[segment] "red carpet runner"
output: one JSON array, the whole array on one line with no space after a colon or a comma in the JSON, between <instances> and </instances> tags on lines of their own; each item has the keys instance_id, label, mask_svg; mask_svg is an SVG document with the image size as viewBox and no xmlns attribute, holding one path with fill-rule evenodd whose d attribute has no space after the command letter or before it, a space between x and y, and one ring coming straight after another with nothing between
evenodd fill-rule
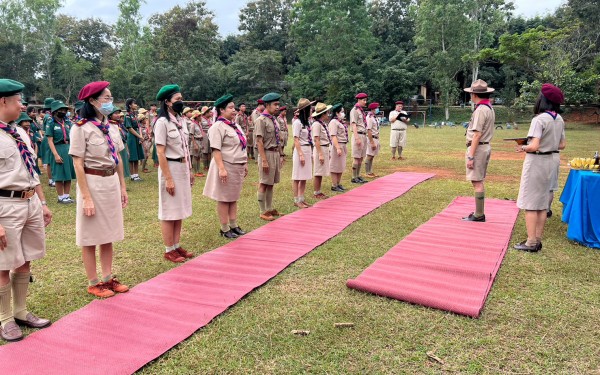
<instances>
[{"instance_id":1,"label":"red carpet runner","mask_svg":"<svg viewBox=\"0 0 600 375\"><path fill-rule=\"evenodd\" d=\"M519 211L514 201L487 199L485 203L486 223L464 222L460 219L474 209L474 198L458 197L446 209L415 230L369 267L355 279L348 280L347 285L351 288L379 295L473 317L479 316L506 251L511 234Z\"/></svg>"},{"instance_id":2,"label":"red carpet runner","mask_svg":"<svg viewBox=\"0 0 600 375\"><path fill-rule=\"evenodd\" d=\"M191 335L253 290L275 276L292 263L339 233L351 223L385 203L398 197L434 175L417 173L396 173L371 182L344 194L322 201L315 206L280 218L222 247L205 254L137 286L129 292L103 301L95 300L85 307L62 318L50 327L34 333L20 342L0 346L0 366L2 374L78 374L131 374Z\"/></svg>"}]
</instances>

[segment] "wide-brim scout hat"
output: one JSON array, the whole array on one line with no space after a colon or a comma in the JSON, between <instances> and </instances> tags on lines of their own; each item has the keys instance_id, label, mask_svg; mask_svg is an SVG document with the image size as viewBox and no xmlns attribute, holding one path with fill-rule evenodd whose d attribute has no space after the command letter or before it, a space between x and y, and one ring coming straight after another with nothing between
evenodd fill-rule
<instances>
[{"instance_id":1,"label":"wide-brim scout hat","mask_svg":"<svg viewBox=\"0 0 600 375\"><path fill-rule=\"evenodd\" d=\"M208 111L209 111L210 107L206 106L203 106L200 111L200 114L203 115Z\"/></svg>"},{"instance_id":2,"label":"wide-brim scout hat","mask_svg":"<svg viewBox=\"0 0 600 375\"><path fill-rule=\"evenodd\" d=\"M51 107L51 112L53 113L60 109L68 109L68 106L63 102L59 100L56 100L52 102Z\"/></svg>"},{"instance_id":3,"label":"wide-brim scout hat","mask_svg":"<svg viewBox=\"0 0 600 375\"><path fill-rule=\"evenodd\" d=\"M364 99L368 98L368 95L366 93L360 92L362 93L358 93L355 97L357 99Z\"/></svg>"},{"instance_id":4,"label":"wide-brim scout hat","mask_svg":"<svg viewBox=\"0 0 600 375\"><path fill-rule=\"evenodd\" d=\"M21 112L20 116L17 120L16 123L19 124L24 121L28 121L30 122L32 121L30 117L25 112Z\"/></svg>"},{"instance_id":5,"label":"wide-brim scout hat","mask_svg":"<svg viewBox=\"0 0 600 375\"><path fill-rule=\"evenodd\" d=\"M313 105L316 101L310 101L310 100L305 98L301 98L298 102L297 106L296 111L300 111L303 109Z\"/></svg>"},{"instance_id":6,"label":"wide-brim scout hat","mask_svg":"<svg viewBox=\"0 0 600 375\"><path fill-rule=\"evenodd\" d=\"M158 92L156 98L156 100L161 101L166 100L170 98L175 94L181 92L180 88L178 85L174 84L169 84L171 85L166 85L161 88Z\"/></svg>"},{"instance_id":7,"label":"wide-brim scout hat","mask_svg":"<svg viewBox=\"0 0 600 375\"><path fill-rule=\"evenodd\" d=\"M100 93L110 85L110 82L106 81L96 81L88 84L83 87L80 91L78 95L78 99L83 101L88 99Z\"/></svg>"},{"instance_id":8,"label":"wide-brim scout hat","mask_svg":"<svg viewBox=\"0 0 600 375\"><path fill-rule=\"evenodd\" d=\"M376 102L372 102L374 103L370 103L368 107L369 110L373 110L374 109L379 108L380 104Z\"/></svg>"},{"instance_id":9,"label":"wide-brim scout hat","mask_svg":"<svg viewBox=\"0 0 600 375\"><path fill-rule=\"evenodd\" d=\"M233 101L233 95L229 94L225 94L219 98L214 102L214 107L219 108L225 108L229 103Z\"/></svg>"},{"instance_id":10,"label":"wide-brim scout hat","mask_svg":"<svg viewBox=\"0 0 600 375\"><path fill-rule=\"evenodd\" d=\"M138 115L142 114L146 114L148 111L144 108L139 108L137 112L138 112Z\"/></svg>"},{"instance_id":11,"label":"wide-brim scout hat","mask_svg":"<svg viewBox=\"0 0 600 375\"><path fill-rule=\"evenodd\" d=\"M50 109L51 107L52 102L56 99L52 98L49 97L44 100L44 105L43 109Z\"/></svg>"},{"instance_id":12,"label":"wide-brim scout hat","mask_svg":"<svg viewBox=\"0 0 600 375\"><path fill-rule=\"evenodd\" d=\"M193 110L191 109L193 108L187 107L186 106L182 112L183 116L184 115L189 112Z\"/></svg>"},{"instance_id":13,"label":"wide-brim scout hat","mask_svg":"<svg viewBox=\"0 0 600 375\"><path fill-rule=\"evenodd\" d=\"M546 83L542 85L541 92L544 97L548 100L554 103L559 104L563 104L564 102L564 95L561 89L549 83Z\"/></svg>"},{"instance_id":14,"label":"wide-brim scout hat","mask_svg":"<svg viewBox=\"0 0 600 375\"><path fill-rule=\"evenodd\" d=\"M318 102L315 108L314 114L313 112L312 117L316 117L328 111L332 108L332 105L328 105L324 103L322 103Z\"/></svg>"},{"instance_id":15,"label":"wide-brim scout hat","mask_svg":"<svg viewBox=\"0 0 600 375\"><path fill-rule=\"evenodd\" d=\"M280 94L273 92L272 92L263 96L262 99L265 104L268 103L274 102L280 100L281 96Z\"/></svg>"},{"instance_id":16,"label":"wide-brim scout hat","mask_svg":"<svg viewBox=\"0 0 600 375\"><path fill-rule=\"evenodd\" d=\"M7 97L15 95L23 91L25 87L23 84L17 81L9 79L0 79L0 97Z\"/></svg>"},{"instance_id":17,"label":"wide-brim scout hat","mask_svg":"<svg viewBox=\"0 0 600 375\"><path fill-rule=\"evenodd\" d=\"M192 117L193 119L201 115L201 112L198 110L194 110L192 113Z\"/></svg>"},{"instance_id":18,"label":"wide-brim scout hat","mask_svg":"<svg viewBox=\"0 0 600 375\"><path fill-rule=\"evenodd\" d=\"M465 92L477 94L480 93L490 93L495 91L495 89L487 86L489 85L484 81L480 79L478 79L471 84L471 87L467 88L464 89Z\"/></svg>"},{"instance_id":19,"label":"wide-brim scout hat","mask_svg":"<svg viewBox=\"0 0 600 375\"><path fill-rule=\"evenodd\" d=\"M337 113L343 106L343 104L341 103L336 103L338 104L333 105L331 109L332 111L332 113Z\"/></svg>"},{"instance_id":20,"label":"wide-brim scout hat","mask_svg":"<svg viewBox=\"0 0 600 375\"><path fill-rule=\"evenodd\" d=\"M147 119L147 116L144 114L138 114L137 119L139 121L143 121Z\"/></svg>"}]
</instances>

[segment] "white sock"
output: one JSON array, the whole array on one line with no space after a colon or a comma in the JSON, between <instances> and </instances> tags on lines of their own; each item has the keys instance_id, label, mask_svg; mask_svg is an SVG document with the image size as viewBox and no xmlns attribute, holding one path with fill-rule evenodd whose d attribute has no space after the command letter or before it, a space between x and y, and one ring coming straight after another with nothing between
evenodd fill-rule
<instances>
[{"instance_id":1,"label":"white sock","mask_svg":"<svg viewBox=\"0 0 600 375\"><path fill-rule=\"evenodd\" d=\"M300 198L298 197L294 197L294 203L299 203L300 202Z\"/></svg>"},{"instance_id":2,"label":"white sock","mask_svg":"<svg viewBox=\"0 0 600 375\"><path fill-rule=\"evenodd\" d=\"M180 245L181 244L177 243L173 245L174 249L176 249L180 247Z\"/></svg>"},{"instance_id":3,"label":"white sock","mask_svg":"<svg viewBox=\"0 0 600 375\"><path fill-rule=\"evenodd\" d=\"M315 196L321 194L321 191L315 191L314 194Z\"/></svg>"},{"instance_id":4,"label":"white sock","mask_svg":"<svg viewBox=\"0 0 600 375\"><path fill-rule=\"evenodd\" d=\"M53 179L49 179L49 183L53 183L55 181Z\"/></svg>"},{"instance_id":5,"label":"white sock","mask_svg":"<svg viewBox=\"0 0 600 375\"><path fill-rule=\"evenodd\" d=\"M165 252L167 253L176 249L175 246L170 246L172 247L165 247Z\"/></svg>"}]
</instances>

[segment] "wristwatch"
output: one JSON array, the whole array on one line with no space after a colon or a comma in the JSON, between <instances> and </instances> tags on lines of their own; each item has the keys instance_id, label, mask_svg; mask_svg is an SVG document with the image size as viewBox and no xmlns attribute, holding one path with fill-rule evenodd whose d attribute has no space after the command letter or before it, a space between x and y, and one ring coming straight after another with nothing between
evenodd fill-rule
<instances>
[{"instance_id":1,"label":"wristwatch","mask_svg":"<svg viewBox=\"0 0 600 375\"><path fill-rule=\"evenodd\" d=\"M42 200L41 203L42 206L47 206L47 202L44 200Z\"/></svg>"},{"instance_id":2,"label":"wristwatch","mask_svg":"<svg viewBox=\"0 0 600 375\"><path fill-rule=\"evenodd\" d=\"M470 161L473 161L474 159L474 157L468 156L467 155L467 159Z\"/></svg>"}]
</instances>

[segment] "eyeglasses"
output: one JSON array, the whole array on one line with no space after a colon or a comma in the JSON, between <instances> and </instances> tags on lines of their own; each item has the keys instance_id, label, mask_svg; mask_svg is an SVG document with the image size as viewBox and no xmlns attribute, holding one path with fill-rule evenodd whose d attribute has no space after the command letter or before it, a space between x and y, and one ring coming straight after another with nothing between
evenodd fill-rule
<instances>
[{"instance_id":1,"label":"eyeglasses","mask_svg":"<svg viewBox=\"0 0 600 375\"><path fill-rule=\"evenodd\" d=\"M113 101L114 98L111 96L106 96L104 97L98 97L98 100L102 100Z\"/></svg>"}]
</instances>

